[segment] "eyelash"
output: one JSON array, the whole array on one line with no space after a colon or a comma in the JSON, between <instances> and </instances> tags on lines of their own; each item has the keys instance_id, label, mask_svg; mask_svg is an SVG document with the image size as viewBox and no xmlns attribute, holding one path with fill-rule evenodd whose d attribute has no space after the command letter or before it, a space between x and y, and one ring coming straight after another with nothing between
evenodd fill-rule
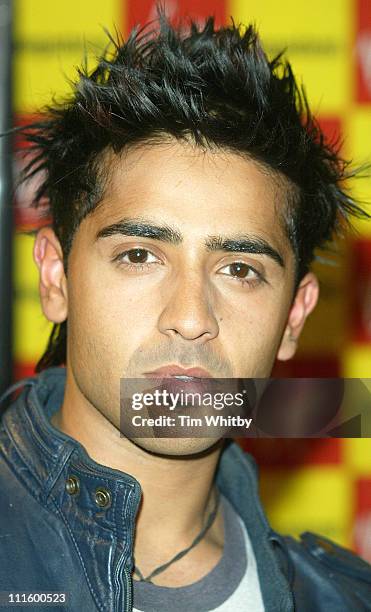
<instances>
[{"instance_id":1,"label":"eyelash","mask_svg":"<svg viewBox=\"0 0 371 612\"><path fill-rule=\"evenodd\" d=\"M237 281L243 286L245 285L254 286L258 285L262 283L267 283L265 277L252 266L241 261L236 261L223 267L227 268L234 264L242 264L247 266L248 270L253 272L256 276L253 278L248 279L246 278L240 278L236 276L226 274L224 275L231 278L232 280Z\"/></svg>"},{"instance_id":2,"label":"eyelash","mask_svg":"<svg viewBox=\"0 0 371 612\"><path fill-rule=\"evenodd\" d=\"M137 271L142 272L140 271L148 270L152 265L156 264L157 266L158 262L153 262L137 263L137 264L130 262L125 262L121 260L129 253L138 250L145 251L150 254L154 257L156 257L151 251L141 248L132 248L120 253L112 259L113 262L118 262L119 266L123 267L127 270L132 271Z\"/></svg>"},{"instance_id":3,"label":"eyelash","mask_svg":"<svg viewBox=\"0 0 371 612\"><path fill-rule=\"evenodd\" d=\"M145 251L155 257L157 257L147 249L137 249L133 248L118 254L111 260L114 262L118 262L119 266L124 268L129 271L144 272L142 271L148 270L154 265L158 265L158 262L139 263L139 264L124 262L123 258L131 252L137 250ZM246 265L249 271L255 272L256 277L252 279L240 278L232 275L224 274L225 276L229 276L232 280L240 282L241 286L248 285L254 285L267 282L263 274L259 272L252 266L242 261L235 261L223 267L228 267L234 264L239 264Z\"/></svg>"}]
</instances>

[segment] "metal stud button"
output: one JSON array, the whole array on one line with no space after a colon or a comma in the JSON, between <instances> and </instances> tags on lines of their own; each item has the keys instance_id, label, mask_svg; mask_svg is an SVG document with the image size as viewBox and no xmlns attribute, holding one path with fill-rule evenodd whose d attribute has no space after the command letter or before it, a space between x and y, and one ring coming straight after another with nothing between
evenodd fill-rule
<instances>
[{"instance_id":1,"label":"metal stud button","mask_svg":"<svg viewBox=\"0 0 371 612\"><path fill-rule=\"evenodd\" d=\"M109 491L105 488L103 487L98 487L95 492L95 502L99 507L104 508L108 508L111 504L111 495Z\"/></svg>"},{"instance_id":2,"label":"metal stud button","mask_svg":"<svg viewBox=\"0 0 371 612\"><path fill-rule=\"evenodd\" d=\"M76 476L70 475L67 480L65 485L67 493L70 495L76 495L79 493L80 489L80 485L79 480Z\"/></svg>"}]
</instances>

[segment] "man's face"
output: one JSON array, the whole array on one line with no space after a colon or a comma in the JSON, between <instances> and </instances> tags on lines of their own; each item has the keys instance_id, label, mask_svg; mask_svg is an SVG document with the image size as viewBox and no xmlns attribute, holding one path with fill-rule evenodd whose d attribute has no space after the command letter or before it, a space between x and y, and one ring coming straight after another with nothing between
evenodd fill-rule
<instances>
[{"instance_id":1,"label":"man's face","mask_svg":"<svg viewBox=\"0 0 371 612\"><path fill-rule=\"evenodd\" d=\"M188 368L193 367L204 368L212 376L222 378L268 377L279 350L285 360L289 356L287 326L293 299L294 279L294 256L282 224L281 215L285 202L285 191L276 180L255 163L233 153L222 151L204 152L188 143L170 142L133 148L114 161L103 202L80 225L73 240L64 295L68 320L67 384L71 384L115 425L119 428L119 378L141 378L161 367L173 364Z\"/></svg>"}]
</instances>

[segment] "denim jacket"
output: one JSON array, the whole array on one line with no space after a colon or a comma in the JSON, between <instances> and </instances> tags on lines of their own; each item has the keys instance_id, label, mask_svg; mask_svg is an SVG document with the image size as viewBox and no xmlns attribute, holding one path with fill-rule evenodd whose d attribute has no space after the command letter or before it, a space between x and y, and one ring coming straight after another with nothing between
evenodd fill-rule
<instances>
[{"instance_id":1,"label":"denim jacket","mask_svg":"<svg viewBox=\"0 0 371 612\"><path fill-rule=\"evenodd\" d=\"M48 368L37 376L22 381L23 390L4 412L0 427L0 592L3 599L11 593L66 593L67 603L53 604L53 610L128 612L132 610L133 533L141 494L140 483L129 474L100 465L91 459L81 444L53 427L50 422L51 415L62 405L65 382L65 368ZM371 610L371 566L357 556L326 539L307 532L301 536L301 541L279 535L270 527L259 500L256 469L253 459L234 442L230 442L222 453L216 476L218 488L226 496L246 525L255 553L264 605L267 612L335 612ZM37 605L19 609L44 610L49 606ZM14 606L10 604L0 609L12 610ZM250 610L247 600L246 612Z\"/></svg>"}]
</instances>

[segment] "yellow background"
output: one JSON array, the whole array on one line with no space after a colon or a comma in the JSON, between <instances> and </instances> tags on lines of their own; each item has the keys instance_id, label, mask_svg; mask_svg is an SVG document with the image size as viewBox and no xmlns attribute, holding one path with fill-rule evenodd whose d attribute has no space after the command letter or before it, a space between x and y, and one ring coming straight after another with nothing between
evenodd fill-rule
<instances>
[{"instance_id":1,"label":"yellow background","mask_svg":"<svg viewBox=\"0 0 371 612\"><path fill-rule=\"evenodd\" d=\"M226 20L231 14L235 21L245 23L256 22L269 55L285 47L298 81L304 83L313 111L323 117L338 117L342 123L345 155L359 162L370 159L371 105L357 105L355 92L354 55L357 0L313 0L309 3L300 0L234 0L225 4ZM128 26L126 18L129 0L67 0L60 2L45 0L15 0L15 110L21 116L37 112L55 96L59 97L70 91L65 77L73 78L86 48L91 62L107 42L102 26L112 30L115 25L125 33ZM262 494L272 525L281 531L295 535L305 530L314 530L350 546L354 546L354 532L357 520L356 486L359 478L369 478L371 487L371 440L342 440L341 462L311 463L310 456L305 466L262 468ZM347 265L349 245L345 243L337 267L316 266L322 283L322 301L309 321L303 336L298 358L308 355L315 359L328 355L340 359L342 376L371 376L371 344L353 342L349 329L348 295L353 289ZM51 326L42 316L38 299L38 282L36 268L32 261L32 237L17 233L14 241L15 257L15 357L18 365L28 367L37 361L45 347ZM371 201L371 182L365 179L355 186L357 196ZM371 237L371 223L357 225L361 236ZM367 538L371 538L371 495L370 491L370 527Z\"/></svg>"}]
</instances>

